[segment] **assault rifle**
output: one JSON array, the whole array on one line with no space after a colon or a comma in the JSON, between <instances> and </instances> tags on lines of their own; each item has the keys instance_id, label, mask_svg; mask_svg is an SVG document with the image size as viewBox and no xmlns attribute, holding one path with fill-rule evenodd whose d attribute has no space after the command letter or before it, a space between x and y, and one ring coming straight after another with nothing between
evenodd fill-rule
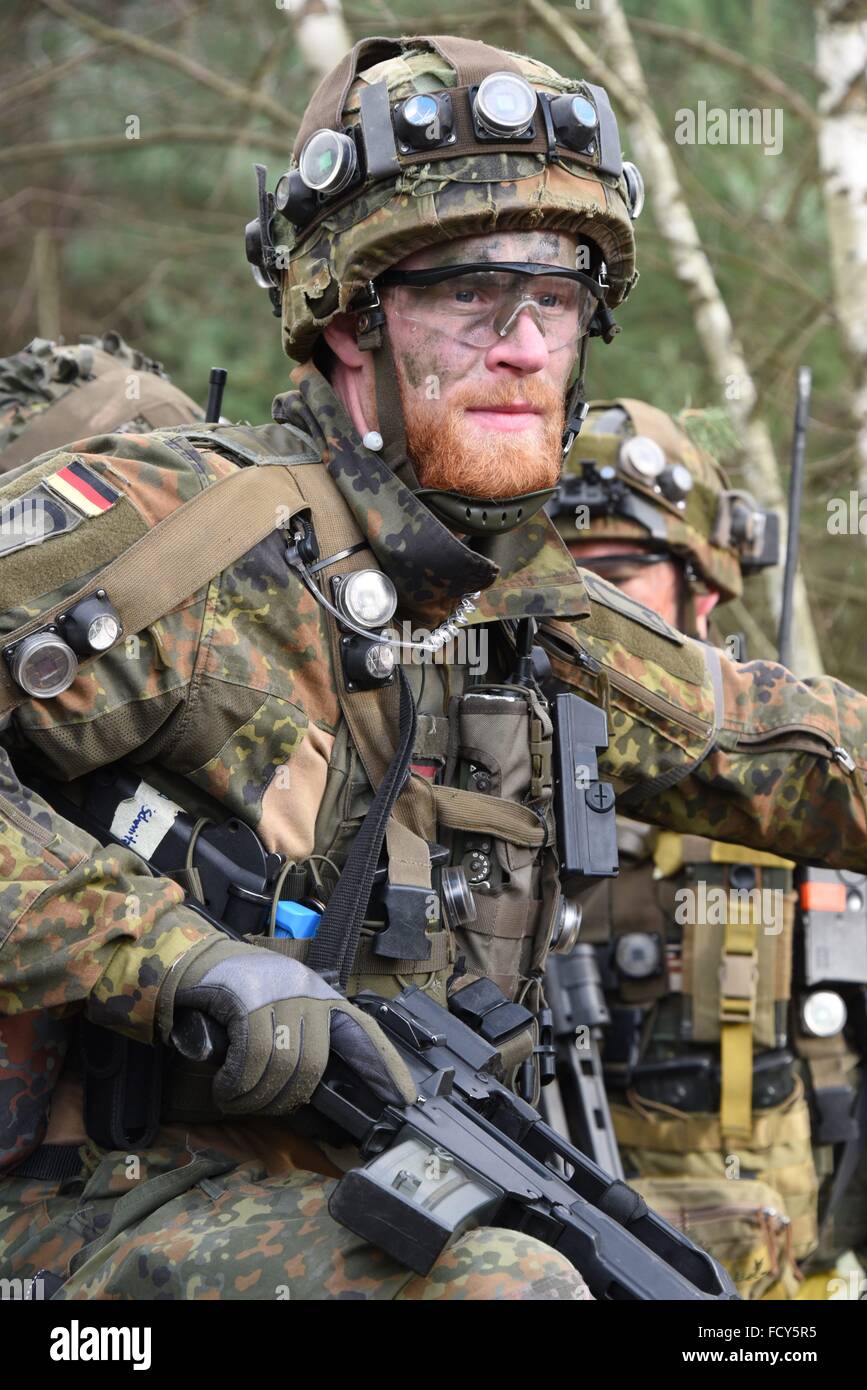
<instances>
[{"instance_id":1,"label":"assault rifle","mask_svg":"<svg viewBox=\"0 0 867 1390\"><path fill-rule=\"evenodd\" d=\"M731 1280L714 1259L647 1207L641 1195L607 1173L543 1122L539 1114L498 1080L502 1060L495 1045L413 985L391 1000L364 991L352 1001L374 1017L404 1059L417 1086L417 1101L405 1106L384 1104L334 1055L310 1103L292 1121L319 1138L353 1140L366 1161L345 1174L332 1193L328 1207L335 1220L419 1274L427 1274L446 1246L466 1229L482 1223L523 1232L550 1244L579 1269L595 1298L610 1300L724 1300L737 1298ZM216 1060L226 1052L226 1033L204 1014L180 1010L172 1040L184 1055L195 1061Z\"/></svg>"}]
</instances>

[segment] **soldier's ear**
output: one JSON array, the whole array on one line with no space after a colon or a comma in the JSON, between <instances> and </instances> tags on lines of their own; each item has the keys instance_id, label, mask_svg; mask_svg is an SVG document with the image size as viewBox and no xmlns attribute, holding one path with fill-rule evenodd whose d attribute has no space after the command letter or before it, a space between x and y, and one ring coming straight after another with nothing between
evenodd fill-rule
<instances>
[{"instance_id":1,"label":"soldier's ear","mask_svg":"<svg viewBox=\"0 0 867 1390\"><path fill-rule=\"evenodd\" d=\"M714 589L709 589L709 593L694 595L695 612L698 617L708 617L719 601L720 597L719 591Z\"/></svg>"},{"instance_id":2,"label":"soldier's ear","mask_svg":"<svg viewBox=\"0 0 867 1390\"><path fill-rule=\"evenodd\" d=\"M355 326L355 315L348 313L339 313L324 330L323 335L329 347L339 361L349 368L359 369L364 366L366 355L357 346Z\"/></svg>"}]
</instances>

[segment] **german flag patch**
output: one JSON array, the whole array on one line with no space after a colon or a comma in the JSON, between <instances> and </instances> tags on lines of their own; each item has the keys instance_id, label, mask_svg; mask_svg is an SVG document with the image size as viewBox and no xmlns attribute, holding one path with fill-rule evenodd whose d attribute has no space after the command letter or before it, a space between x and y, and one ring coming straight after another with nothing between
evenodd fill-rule
<instances>
[{"instance_id":1,"label":"german flag patch","mask_svg":"<svg viewBox=\"0 0 867 1390\"><path fill-rule=\"evenodd\" d=\"M108 510L117 502L121 494L102 477L77 458L57 472L44 478L43 486L68 503L83 516L92 517Z\"/></svg>"}]
</instances>

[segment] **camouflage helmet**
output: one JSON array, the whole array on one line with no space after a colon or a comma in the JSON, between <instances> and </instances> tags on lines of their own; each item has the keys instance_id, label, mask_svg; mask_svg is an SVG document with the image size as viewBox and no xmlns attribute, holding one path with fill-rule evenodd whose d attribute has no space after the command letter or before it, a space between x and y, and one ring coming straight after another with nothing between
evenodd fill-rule
<instances>
[{"instance_id":1,"label":"camouflage helmet","mask_svg":"<svg viewBox=\"0 0 867 1390\"><path fill-rule=\"evenodd\" d=\"M616 540L639 544L683 559L690 586L713 585L724 602L741 596L743 574L778 562L778 514L762 510L747 493L732 489L723 470L710 454L698 446L672 417L656 407L632 398L592 402L583 428L567 455L557 498L548 507L564 540Z\"/></svg>"},{"instance_id":2,"label":"camouflage helmet","mask_svg":"<svg viewBox=\"0 0 867 1390\"><path fill-rule=\"evenodd\" d=\"M607 284L607 307L621 303L636 280L632 218L638 214L643 185L635 166L622 161L616 121L603 88L564 77L543 63L472 40L435 36L362 40L321 83L308 106L294 147L292 167L279 181L275 195L266 194L260 165L260 217L248 227L247 255L282 316L284 349L300 362L310 357L324 326L366 292L378 275L411 253L446 240L506 228L564 230L585 238L597 249ZM529 104L508 130L493 107L522 97ZM310 189L315 182L328 182L324 192Z\"/></svg>"},{"instance_id":3,"label":"camouflage helmet","mask_svg":"<svg viewBox=\"0 0 867 1390\"><path fill-rule=\"evenodd\" d=\"M12 356L0 360L0 473L7 474L47 451L92 435L133 430L142 431L203 420L203 412L184 392L171 383L161 364L127 345L118 333L110 331L99 337L87 336L72 344L38 338Z\"/></svg>"}]
</instances>

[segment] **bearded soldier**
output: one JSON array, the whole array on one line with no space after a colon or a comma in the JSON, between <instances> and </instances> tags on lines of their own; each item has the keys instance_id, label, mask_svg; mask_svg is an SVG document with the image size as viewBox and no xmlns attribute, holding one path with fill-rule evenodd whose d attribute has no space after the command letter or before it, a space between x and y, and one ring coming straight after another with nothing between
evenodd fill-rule
<instances>
[{"instance_id":1,"label":"bearded soldier","mask_svg":"<svg viewBox=\"0 0 867 1390\"><path fill-rule=\"evenodd\" d=\"M773 664L739 668L600 581L589 591L542 509L558 482L562 443L581 422L580 377L569 385L591 328L605 339L635 278L632 220L641 194L637 170L624 164L605 91L476 41L439 37L360 42L317 89L300 128L292 166L269 195L260 170L259 218L248 229L248 255L282 319L284 346L298 364L269 424L99 438L46 459L0 492L4 509L29 495L78 519L65 534L7 553L3 565L4 842L2 981L5 1117L0 1248L4 1275L54 1277L58 1298L450 1298L583 1298L582 1279L555 1251L516 1231L472 1230L445 1252L424 1281L338 1228L324 1206L333 1180L354 1156L302 1136L284 1118L310 1099L331 1055L395 1104L414 1095L404 1063L369 1016L348 1001L365 986L386 997L413 983L450 1008L485 979L526 1008L530 1021L503 1049L503 1071L528 1100L539 1096L535 1063L545 958L563 916L566 861L558 862L550 712L534 672L607 708L610 741L600 763L629 810L669 826L853 867L867 867L863 772L867 750L867 701L833 680L801 682ZM229 1050L216 1068L185 1067L168 1045L181 1010L192 1007L227 1028ZM228 856L241 865L216 914L244 927L229 939L194 904L214 901L214 867ZM472 663L460 641L471 630L481 638Z\"/></svg>"}]
</instances>

